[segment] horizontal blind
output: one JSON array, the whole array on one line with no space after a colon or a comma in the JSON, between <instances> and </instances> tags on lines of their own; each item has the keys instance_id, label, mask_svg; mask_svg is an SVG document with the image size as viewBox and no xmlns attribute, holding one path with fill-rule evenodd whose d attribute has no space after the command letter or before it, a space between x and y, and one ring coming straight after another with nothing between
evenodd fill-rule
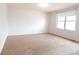
<instances>
[{"instance_id":1,"label":"horizontal blind","mask_svg":"<svg viewBox=\"0 0 79 59\"><path fill-rule=\"evenodd\" d=\"M57 13L57 16L70 16L76 14L76 11L74 10L70 10L72 11L67 11L59 13Z\"/></svg>"}]
</instances>

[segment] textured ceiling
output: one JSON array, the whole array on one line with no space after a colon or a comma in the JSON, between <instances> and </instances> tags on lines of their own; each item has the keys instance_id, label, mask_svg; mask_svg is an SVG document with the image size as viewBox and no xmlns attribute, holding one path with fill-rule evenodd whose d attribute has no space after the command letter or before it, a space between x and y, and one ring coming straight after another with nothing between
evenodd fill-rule
<instances>
[{"instance_id":1,"label":"textured ceiling","mask_svg":"<svg viewBox=\"0 0 79 59\"><path fill-rule=\"evenodd\" d=\"M47 12L59 10L66 8L73 7L77 5L79 5L78 3L49 3L49 6L47 8L43 8L38 6L37 3L10 3L9 2L8 7L20 7L33 9L39 10Z\"/></svg>"}]
</instances>

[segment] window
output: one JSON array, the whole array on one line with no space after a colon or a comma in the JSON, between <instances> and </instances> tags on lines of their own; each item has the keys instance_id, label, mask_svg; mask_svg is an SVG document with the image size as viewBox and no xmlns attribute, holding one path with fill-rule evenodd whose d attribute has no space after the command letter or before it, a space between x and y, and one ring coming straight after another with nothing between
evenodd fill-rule
<instances>
[{"instance_id":1,"label":"window","mask_svg":"<svg viewBox=\"0 0 79 59\"><path fill-rule=\"evenodd\" d=\"M71 11L73 12L67 12L59 14L57 14L57 28L66 30L70 30L75 31L76 18L76 16L75 12Z\"/></svg>"},{"instance_id":2,"label":"window","mask_svg":"<svg viewBox=\"0 0 79 59\"><path fill-rule=\"evenodd\" d=\"M64 29L64 24L65 18L66 17L58 16L57 27L57 28Z\"/></svg>"}]
</instances>

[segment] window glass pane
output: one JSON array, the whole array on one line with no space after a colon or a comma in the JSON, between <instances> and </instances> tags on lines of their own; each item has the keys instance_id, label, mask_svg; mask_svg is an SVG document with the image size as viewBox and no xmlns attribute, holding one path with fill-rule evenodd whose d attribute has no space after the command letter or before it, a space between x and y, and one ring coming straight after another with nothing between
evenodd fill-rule
<instances>
[{"instance_id":1,"label":"window glass pane","mask_svg":"<svg viewBox=\"0 0 79 59\"><path fill-rule=\"evenodd\" d=\"M66 19L65 18L64 16L58 16L58 19L57 20L61 22L62 22Z\"/></svg>"},{"instance_id":2,"label":"window glass pane","mask_svg":"<svg viewBox=\"0 0 79 59\"><path fill-rule=\"evenodd\" d=\"M74 15L72 16L67 16L66 19L67 22L73 22L74 21L75 23L76 19L76 16Z\"/></svg>"},{"instance_id":3,"label":"window glass pane","mask_svg":"<svg viewBox=\"0 0 79 59\"><path fill-rule=\"evenodd\" d=\"M64 22L57 22L57 28L62 29L64 29Z\"/></svg>"},{"instance_id":4,"label":"window glass pane","mask_svg":"<svg viewBox=\"0 0 79 59\"><path fill-rule=\"evenodd\" d=\"M66 26L65 29L70 30L75 30L75 22L66 22Z\"/></svg>"},{"instance_id":5,"label":"window glass pane","mask_svg":"<svg viewBox=\"0 0 79 59\"><path fill-rule=\"evenodd\" d=\"M57 14L57 28L62 29L69 30L73 30L74 32L75 28L76 18L76 12L72 10L73 11L69 11Z\"/></svg>"}]
</instances>

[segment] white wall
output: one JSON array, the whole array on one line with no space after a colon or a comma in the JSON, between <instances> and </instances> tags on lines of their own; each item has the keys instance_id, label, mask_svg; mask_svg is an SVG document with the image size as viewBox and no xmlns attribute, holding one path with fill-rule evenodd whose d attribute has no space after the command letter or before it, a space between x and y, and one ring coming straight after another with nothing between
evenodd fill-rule
<instances>
[{"instance_id":1,"label":"white wall","mask_svg":"<svg viewBox=\"0 0 79 59\"><path fill-rule=\"evenodd\" d=\"M0 3L0 53L1 53L3 46L8 34L7 27L7 11L6 4Z\"/></svg>"},{"instance_id":2,"label":"white wall","mask_svg":"<svg viewBox=\"0 0 79 59\"><path fill-rule=\"evenodd\" d=\"M76 27L76 31L75 32L66 30L57 29L56 26L56 15L57 11L53 12L51 12L47 15L49 15L49 21L50 19L49 24L49 31L48 29L49 33L55 34L66 38L68 38L79 42L79 8L77 6L76 10L77 12L77 16ZM61 12L63 11L65 10L61 10ZM68 8L67 10L69 10ZM71 10L72 10L72 9L71 8ZM58 10L58 12L59 12L59 11Z\"/></svg>"},{"instance_id":3,"label":"white wall","mask_svg":"<svg viewBox=\"0 0 79 59\"><path fill-rule=\"evenodd\" d=\"M13 7L8 7L8 25L9 29L8 34L11 35L18 35L29 34L33 34L46 33L47 29L46 28L47 24L46 15L45 13L37 10L28 9L21 7L20 8L18 7L19 8Z\"/></svg>"}]
</instances>

